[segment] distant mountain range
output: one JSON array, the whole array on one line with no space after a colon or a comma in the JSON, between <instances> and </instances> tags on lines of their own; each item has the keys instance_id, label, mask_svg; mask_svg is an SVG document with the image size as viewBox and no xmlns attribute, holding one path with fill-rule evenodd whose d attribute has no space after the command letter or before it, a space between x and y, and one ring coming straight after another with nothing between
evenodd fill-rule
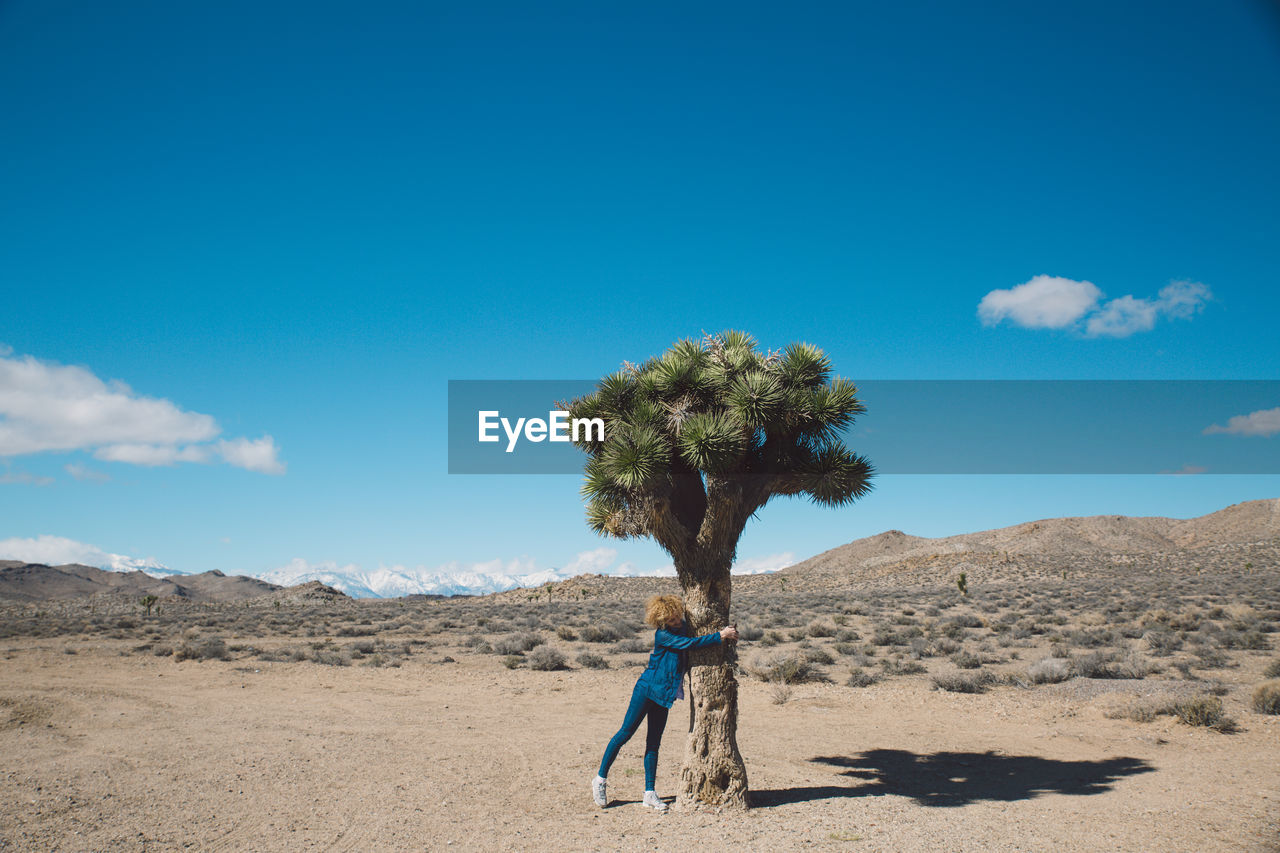
<instances>
[{"instance_id":1,"label":"distant mountain range","mask_svg":"<svg viewBox=\"0 0 1280 853\"><path fill-rule=\"evenodd\" d=\"M1137 553L1192 551L1235 543L1270 541L1280 535L1280 498L1241 503L1202 517L1184 520L1156 517L1102 516L1048 519L992 530L936 539L917 537L894 530L851 542L781 570L780 577L814 579L835 573L841 576L949 556L960 560L982 552L1015 555ZM307 583L319 584L355 598L396 597L411 595L485 595L569 580L571 573L553 569L522 575L501 575L470 571L435 573L406 569L335 569L302 565L285 567L256 577L228 576L216 571L188 575L153 561L109 555L105 566L93 567L77 564L53 566L0 559L0 599L25 601L75 597L113 590L138 595L177 596L195 601L239 601ZM593 576L607 582L611 577Z\"/></svg>"},{"instance_id":2,"label":"distant mountain range","mask_svg":"<svg viewBox=\"0 0 1280 853\"><path fill-rule=\"evenodd\" d=\"M228 576L216 570L198 574L184 575L172 573L167 577L158 578L144 572L105 569L77 564L54 566L16 561L0 560L0 600L23 601L64 600L106 593L112 593L138 597L154 595L158 598L175 597L195 602L226 602L247 600L279 591L281 587L258 579L241 576Z\"/></svg>"},{"instance_id":3,"label":"distant mountain range","mask_svg":"<svg viewBox=\"0 0 1280 853\"><path fill-rule=\"evenodd\" d=\"M523 587L534 587L568 578L568 573L552 570L520 575L498 575L469 571L454 573L422 573L381 568L373 571L335 571L307 567L298 569L284 568L262 574L260 579L283 586L290 586L307 581L317 581L356 598L386 598L417 594L450 596L461 595L482 595Z\"/></svg>"}]
</instances>

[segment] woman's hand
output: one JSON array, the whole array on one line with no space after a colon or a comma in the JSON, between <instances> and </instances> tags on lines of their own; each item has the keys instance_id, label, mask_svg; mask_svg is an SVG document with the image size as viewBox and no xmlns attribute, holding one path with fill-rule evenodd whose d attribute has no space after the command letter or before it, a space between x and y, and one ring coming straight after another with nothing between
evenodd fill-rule
<instances>
[{"instance_id":1,"label":"woman's hand","mask_svg":"<svg viewBox=\"0 0 1280 853\"><path fill-rule=\"evenodd\" d=\"M735 626L727 626L719 631L722 641L736 641L739 635Z\"/></svg>"}]
</instances>

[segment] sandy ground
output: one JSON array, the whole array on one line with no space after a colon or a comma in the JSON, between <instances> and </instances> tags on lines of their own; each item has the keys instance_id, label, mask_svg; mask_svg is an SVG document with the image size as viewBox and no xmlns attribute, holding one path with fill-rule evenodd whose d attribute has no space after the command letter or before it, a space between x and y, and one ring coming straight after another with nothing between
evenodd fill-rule
<instances>
[{"instance_id":1,"label":"sandy ground","mask_svg":"<svg viewBox=\"0 0 1280 853\"><path fill-rule=\"evenodd\" d=\"M662 849L1039 851L1044 850L1208 851L1280 849L1280 718L1253 714L1233 692L1226 704L1244 730L1231 736L1185 726L1165 716L1147 725L1103 716L1114 693L1002 687L982 696L935 692L923 676L857 689L825 684L799 685L787 704L773 705L766 684L744 681L740 741L758 807L746 812L706 810L657 814L640 807L642 736L625 746L611 775L611 807L594 807L588 787L604 744L620 722L638 668L550 673L504 669L493 656L467 656L452 664L423 653L396 670L253 661L183 661L119 653L131 643L89 642L69 656L58 642L16 641L0 664L0 850L658 850ZM674 793L688 708L676 703L659 765L659 793Z\"/></svg>"}]
</instances>

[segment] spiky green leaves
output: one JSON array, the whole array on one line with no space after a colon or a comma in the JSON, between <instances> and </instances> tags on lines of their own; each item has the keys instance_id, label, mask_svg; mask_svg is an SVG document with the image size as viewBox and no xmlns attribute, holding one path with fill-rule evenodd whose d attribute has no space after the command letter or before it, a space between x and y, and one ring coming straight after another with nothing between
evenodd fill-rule
<instances>
[{"instance_id":1,"label":"spiky green leaves","mask_svg":"<svg viewBox=\"0 0 1280 853\"><path fill-rule=\"evenodd\" d=\"M830 361L820 349L809 344L801 343L793 343L787 347L777 369L778 374L788 388L811 390L819 387L828 379L831 369Z\"/></svg>"},{"instance_id":2,"label":"spiky green leaves","mask_svg":"<svg viewBox=\"0 0 1280 853\"><path fill-rule=\"evenodd\" d=\"M578 442L590 456L582 491L588 502L588 522L594 531L620 536L652 535L654 501L669 500L678 513L700 514L706 498L700 491L711 477L755 484L754 506L762 505L768 494L808 494L817 502L835 505L856 499L870 490L871 465L842 445L840 436L864 410L853 383L831 376L831 362L821 350L809 344L794 343L780 353L762 353L748 334L732 331L698 340L681 340L661 355L603 378L595 392L570 404L570 416L604 419L606 440L602 443ZM686 529L697 520L691 517L682 519Z\"/></svg>"},{"instance_id":3,"label":"spiky green leaves","mask_svg":"<svg viewBox=\"0 0 1280 853\"><path fill-rule=\"evenodd\" d=\"M616 426L613 435L607 439L605 448L599 459L602 471L616 486L629 491L640 491L655 488L664 479L669 468L671 447L664 435L656 430L627 424Z\"/></svg>"},{"instance_id":4,"label":"spiky green leaves","mask_svg":"<svg viewBox=\"0 0 1280 853\"><path fill-rule=\"evenodd\" d=\"M808 494L814 502L826 505L837 506L849 503L870 492L873 469L869 461L837 443L832 442L823 444L805 454L796 466L791 480L796 492Z\"/></svg>"},{"instance_id":5,"label":"spiky green leaves","mask_svg":"<svg viewBox=\"0 0 1280 853\"><path fill-rule=\"evenodd\" d=\"M729 469L740 461L745 446L745 435L742 423L730 413L719 411L695 413L686 420L677 438L678 447L683 458L693 469L709 473L719 473Z\"/></svg>"},{"instance_id":6,"label":"spiky green leaves","mask_svg":"<svg viewBox=\"0 0 1280 853\"><path fill-rule=\"evenodd\" d=\"M752 371L740 375L729 388L724 401L742 423L754 428L765 428L780 421L784 412L787 396L777 378L762 371Z\"/></svg>"},{"instance_id":7,"label":"spiky green leaves","mask_svg":"<svg viewBox=\"0 0 1280 853\"><path fill-rule=\"evenodd\" d=\"M837 378L828 385L821 386L803 395L801 403L795 408L800 428L804 434L826 441L837 441L840 433L853 423L854 416L865 412L865 407L857 398L855 385L846 379Z\"/></svg>"}]
</instances>

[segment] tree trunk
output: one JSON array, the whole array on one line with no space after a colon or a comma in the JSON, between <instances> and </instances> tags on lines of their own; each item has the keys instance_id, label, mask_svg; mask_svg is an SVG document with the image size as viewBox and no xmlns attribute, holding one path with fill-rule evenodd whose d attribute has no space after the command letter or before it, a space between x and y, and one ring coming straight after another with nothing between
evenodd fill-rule
<instances>
[{"instance_id":1,"label":"tree trunk","mask_svg":"<svg viewBox=\"0 0 1280 853\"><path fill-rule=\"evenodd\" d=\"M708 804L747 808L749 803L746 769L737 745L738 689L735 667L737 658L734 643L689 651L691 693L689 697L691 718L677 801L681 806ZM731 585L728 560L710 572L704 568L697 578L692 572L679 571L692 634L702 635L728 625Z\"/></svg>"}]
</instances>

